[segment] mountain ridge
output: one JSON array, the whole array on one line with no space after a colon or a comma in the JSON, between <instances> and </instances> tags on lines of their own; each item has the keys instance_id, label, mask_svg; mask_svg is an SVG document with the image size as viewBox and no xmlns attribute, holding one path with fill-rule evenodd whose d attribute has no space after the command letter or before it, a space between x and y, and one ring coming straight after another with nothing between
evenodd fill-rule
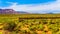
<instances>
[{"instance_id":1,"label":"mountain ridge","mask_svg":"<svg viewBox=\"0 0 60 34\"><path fill-rule=\"evenodd\" d=\"M12 9L0 9L0 14L25 14L29 12L20 11L16 11Z\"/></svg>"}]
</instances>

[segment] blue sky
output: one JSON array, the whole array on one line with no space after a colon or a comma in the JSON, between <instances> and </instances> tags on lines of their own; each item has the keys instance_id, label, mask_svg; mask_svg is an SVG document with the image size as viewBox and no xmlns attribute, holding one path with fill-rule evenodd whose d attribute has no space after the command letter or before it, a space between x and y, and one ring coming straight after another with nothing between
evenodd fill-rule
<instances>
[{"instance_id":1,"label":"blue sky","mask_svg":"<svg viewBox=\"0 0 60 34\"><path fill-rule=\"evenodd\" d=\"M60 10L59 10L60 9L60 0L0 0L0 8L6 9L7 8L7 9L13 9L17 11L26 11L26 12L31 12L31 13L47 13L47 12L54 12L54 13L59 13ZM55 12L54 11L55 11ZM57 11L57 12L56 11Z\"/></svg>"},{"instance_id":2,"label":"blue sky","mask_svg":"<svg viewBox=\"0 0 60 34\"><path fill-rule=\"evenodd\" d=\"M0 6L3 7L12 5L9 3L6 2L15 2L19 4L41 4L42 3L53 2L57 0L0 0L1 2Z\"/></svg>"}]
</instances>

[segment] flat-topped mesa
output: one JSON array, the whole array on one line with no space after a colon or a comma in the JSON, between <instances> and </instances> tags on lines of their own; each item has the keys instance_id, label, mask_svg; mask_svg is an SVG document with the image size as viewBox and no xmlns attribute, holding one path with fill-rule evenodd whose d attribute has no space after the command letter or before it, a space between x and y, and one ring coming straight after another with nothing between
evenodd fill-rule
<instances>
[{"instance_id":1,"label":"flat-topped mesa","mask_svg":"<svg viewBox=\"0 0 60 34\"><path fill-rule=\"evenodd\" d=\"M5 11L9 12L10 11L15 11L12 9L2 9Z\"/></svg>"},{"instance_id":2,"label":"flat-topped mesa","mask_svg":"<svg viewBox=\"0 0 60 34\"><path fill-rule=\"evenodd\" d=\"M15 11L12 9L0 9L0 11Z\"/></svg>"},{"instance_id":3,"label":"flat-topped mesa","mask_svg":"<svg viewBox=\"0 0 60 34\"><path fill-rule=\"evenodd\" d=\"M18 12L14 11L16 10L10 9L0 9L0 14L18 14Z\"/></svg>"}]
</instances>

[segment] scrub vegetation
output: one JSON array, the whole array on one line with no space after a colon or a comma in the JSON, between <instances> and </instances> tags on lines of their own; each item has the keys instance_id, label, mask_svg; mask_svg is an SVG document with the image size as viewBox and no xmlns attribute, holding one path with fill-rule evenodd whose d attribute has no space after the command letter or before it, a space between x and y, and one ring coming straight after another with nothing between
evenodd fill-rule
<instances>
[{"instance_id":1,"label":"scrub vegetation","mask_svg":"<svg viewBox=\"0 0 60 34\"><path fill-rule=\"evenodd\" d=\"M3 14L1 15L0 16L0 34L60 34L60 17L59 19L60 15L58 14L19 14L15 15L14 13L14 15L12 14L8 15L10 14L5 14L7 15ZM43 18L42 19L42 17L43 17Z\"/></svg>"}]
</instances>

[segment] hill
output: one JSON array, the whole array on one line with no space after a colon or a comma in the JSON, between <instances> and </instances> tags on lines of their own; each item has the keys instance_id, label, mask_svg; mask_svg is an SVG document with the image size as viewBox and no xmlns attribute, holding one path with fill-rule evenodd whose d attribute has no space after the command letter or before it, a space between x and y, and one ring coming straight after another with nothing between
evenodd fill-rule
<instances>
[{"instance_id":1,"label":"hill","mask_svg":"<svg viewBox=\"0 0 60 34\"><path fill-rule=\"evenodd\" d=\"M16 11L12 9L0 9L0 14L22 14L23 13L24 14L28 12L20 11Z\"/></svg>"}]
</instances>

